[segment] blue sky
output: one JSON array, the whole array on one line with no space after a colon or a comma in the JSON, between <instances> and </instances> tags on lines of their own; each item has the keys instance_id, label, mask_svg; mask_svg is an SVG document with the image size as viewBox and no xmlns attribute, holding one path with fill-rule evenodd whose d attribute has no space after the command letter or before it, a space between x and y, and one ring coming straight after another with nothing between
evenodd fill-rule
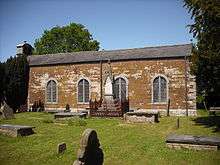
<instances>
[{"instance_id":1,"label":"blue sky","mask_svg":"<svg viewBox=\"0 0 220 165\"><path fill-rule=\"evenodd\" d=\"M62 26L66 25L72 22L80 23L86 26L95 39L101 43L101 49L109 50L114 49L120 49L141 47L163 45L179 44L190 43L192 36L188 31L187 25L192 23L190 16L187 11L183 6L183 0L0 0L0 61L4 61L9 57L15 55L16 49L16 45L25 40L33 46L36 38L40 38L44 30L49 29L57 25Z\"/></svg>"}]
</instances>

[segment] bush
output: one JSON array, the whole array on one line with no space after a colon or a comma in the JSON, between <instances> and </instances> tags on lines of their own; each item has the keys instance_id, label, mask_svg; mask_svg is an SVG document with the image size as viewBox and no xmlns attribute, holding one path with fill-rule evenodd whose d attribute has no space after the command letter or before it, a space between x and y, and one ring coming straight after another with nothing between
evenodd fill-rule
<instances>
[{"instance_id":1,"label":"bush","mask_svg":"<svg viewBox=\"0 0 220 165\"><path fill-rule=\"evenodd\" d=\"M68 125L71 126L86 126L87 124L85 120L84 119L76 118L72 118L74 119L69 119L68 121Z\"/></svg>"}]
</instances>

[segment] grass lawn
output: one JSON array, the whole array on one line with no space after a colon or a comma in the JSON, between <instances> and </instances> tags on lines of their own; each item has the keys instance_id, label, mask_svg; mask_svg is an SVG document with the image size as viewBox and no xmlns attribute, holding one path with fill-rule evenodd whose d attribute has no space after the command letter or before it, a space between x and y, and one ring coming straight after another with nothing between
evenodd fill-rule
<instances>
[{"instance_id":1,"label":"grass lawn","mask_svg":"<svg viewBox=\"0 0 220 165\"><path fill-rule=\"evenodd\" d=\"M56 122L50 123L53 119L53 115L45 113L29 112L16 114L16 119L10 120L4 120L0 119L0 124L10 123L35 126L35 134L25 137L14 138L0 135L0 164L3 165L42 165L71 165L76 158L76 153L78 148L81 135L86 128L94 128L97 132L104 154L104 165L136 165L159 164L220 164L220 151L203 151L181 150L174 150L166 148L165 141L166 136L171 133L182 134L205 135L216 136L220 137L219 128L219 116L209 118L205 112L200 112L198 117L180 117L180 128L176 130L176 123L177 117L166 117L160 118L160 122L155 124L126 124L122 119L113 119L91 118L85 120L87 124L86 126L78 126L75 124L69 124L66 122L58 123ZM67 146L67 151L63 154L57 156L56 152L57 143L66 142Z\"/></svg>"}]
</instances>

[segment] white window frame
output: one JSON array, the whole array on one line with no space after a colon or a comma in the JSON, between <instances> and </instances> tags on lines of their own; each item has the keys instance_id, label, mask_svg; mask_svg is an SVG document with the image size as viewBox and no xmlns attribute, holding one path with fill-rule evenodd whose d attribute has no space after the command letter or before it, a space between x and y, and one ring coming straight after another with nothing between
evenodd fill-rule
<instances>
[{"instance_id":1,"label":"white window frame","mask_svg":"<svg viewBox=\"0 0 220 165\"><path fill-rule=\"evenodd\" d=\"M127 77L124 76L124 75L120 75L115 77L115 81L119 78L121 78L125 80L126 84L126 99L128 99L128 88L129 82L127 78ZM120 99L121 99L121 98L120 97Z\"/></svg>"},{"instance_id":2,"label":"white window frame","mask_svg":"<svg viewBox=\"0 0 220 165\"><path fill-rule=\"evenodd\" d=\"M161 74L159 74L155 75L152 79L151 84L151 89L152 93L151 91L152 95L151 97L152 99L151 100L152 104L167 104L169 96L169 81L167 77L165 75ZM153 85L154 81L157 77L163 77L166 81L166 91L167 89L166 94L167 94L166 101L164 102L155 102L154 99L154 92L153 94L154 89L153 87L154 83Z\"/></svg>"},{"instance_id":3,"label":"white window frame","mask_svg":"<svg viewBox=\"0 0 220 165\"><path fill-rule=\"evenodd\" d=\"M45 103L50 104L57 104L58 102L58 82L55 78L51 78L47 80L45 86ZM56 85L56 102L48 102L47 99L47 86L49 82L50 81L55 81Z\"/></svg>"},{"instance_id":4,"label":"white window frame","mask_svg":"<svg viewBox=\"0 0 220 165\"><path fill-rule=\"evenodd\" d=\"M78 85L80 81L84 79L88 81L89 85L89 99L90 101L91 96L90 98L91 94L90 96L91 92L91 80L90 82L89 78L85 77L80 77L77 82L76 87L77 91L76 96L77 94L76 98L77 96L77 104L89 104L89 101L87 102L84 101L85 99L84 97L83 101L84 102L80 102L78 96ZM84 86L82 87L84 88ZM83 90L84 93L84 89Z\"/></svg>"}]
</instances>

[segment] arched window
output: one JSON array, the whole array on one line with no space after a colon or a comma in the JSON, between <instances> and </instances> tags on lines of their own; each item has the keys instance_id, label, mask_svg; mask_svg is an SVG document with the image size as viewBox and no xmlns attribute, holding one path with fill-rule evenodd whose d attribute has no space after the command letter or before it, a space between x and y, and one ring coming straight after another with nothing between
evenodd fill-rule
<instances>
[{"instance_id":1,"label":"arched window","mask_svg":"<svg viewBox=\"0 0 220 165\"><path fill-rule=\"evenodd\" d=\"M78 83L78 102L84 103L89 102L89 84L88 80L84 79L81 79Z\"/></svg>"},{"instance_id":2,"label":"arched window","mask_svg":"<svg viewBox=\"0 0 220 165\"><path fill-rule=\"evenodd\" d=\"M127 94L127 84L125 79L121 77L117 78L116 78L114 86L114 90L115 98L120 100L121 101L122 101L126 100Z\"/></svg>"},{"instance_id":3,"label":"arched window","mask_svg":"<svg viewBox=\"0 0 220 165\"><path fill-rule=\"evenodd\" d=\"M47 91L46 94L46 101L49 103L53 103L57 102L57 84L55 80L50 80L47 82L46 91Z\"/></svg>"},{"instance_id":4,"label":"arched window","mask_svg":"<svg viewBox=\"0 0 220 165\"><path fill-rule=\"evenodd\" d=\"M160 76L156 77L153 81L153 102L166 102L167 100L167 81L164 77Z\"/></svg>"}]
</instances>

